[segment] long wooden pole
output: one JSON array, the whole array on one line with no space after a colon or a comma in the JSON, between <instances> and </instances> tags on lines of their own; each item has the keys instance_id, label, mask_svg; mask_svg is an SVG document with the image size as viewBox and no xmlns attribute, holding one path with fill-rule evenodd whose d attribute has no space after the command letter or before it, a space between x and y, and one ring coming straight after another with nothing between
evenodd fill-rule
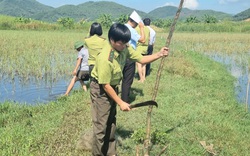
<instances>
[{"instance_id":1,"label":"long wooden pole","mask_svg":"<svg viewBox=\"0 0 250 156\"><path fill-rule=\"evenodd\" d=\"M153 106L149 106L148 112L147 115L147 122L146 137L144 143L145 152L144 156L149 156L150 152L150 139L151 121L151 114ZM180 13L181 12L184 1L185 0L180 0L180 2L179 7L177 11L173 22L171 26L170 30L166 43L166 47L169 47L173 33L175 29L175 26L179 17ZM161 74L163 67L165 59L166 58L162 58L160 64L159 68L158 69L156 81L154 89L154 91L152 99L155 100L157 95Z\"/></svg>"},{"instance_id":2,"label":"long wooden pole","mask_svg":"<svg viewBox=\"0 0 250 156\"><path fill-rule=\"evenodd\" d=\"M248 100L249 90L250 80L248 80L247 88L246 95L246 112L248 112Z\"/></svg>"}]
</instances>

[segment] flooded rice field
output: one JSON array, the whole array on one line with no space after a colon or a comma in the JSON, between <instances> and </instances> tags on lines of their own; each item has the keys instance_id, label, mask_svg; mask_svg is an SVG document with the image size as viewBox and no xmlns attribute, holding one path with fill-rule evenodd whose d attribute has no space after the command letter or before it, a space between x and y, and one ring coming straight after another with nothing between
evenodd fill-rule
<instances>
[{"instance_id":1,"label":"flooded rice field","mask_svg":"<svg viewBox=\"0 0 250 156\"><path fill-rule=\"evenodd\" d=\"M78 32L47 32L25 31L6 31L1 30L0 41L1 52L0 61L0 103L6 101L14 101L18 103L25 103L29 104L46 103L55 99L63 95L72 77L71 72L75 66L77 53L73 48L74 42L77 40L82 40L85 35ZM250 63L250 39L249 34L237 33L175 33L172 43L172 50L179 49L186 51L195 51L206 55L215 61L225 65L229 72L236 78L235 85L235 89L236 97L240 103L246 103L247 97L247 86L249 79ZM168 34L164 33L158 33L157 46L165 44L165 39ZM72 89L81 88L78 81ZM248 98L247 104L250 103Z\"/></svg>"},{"instance_id":2,"label":"flooded rice field","mask_svg":"<svg viewBox=\"0 0 250 156\"><path fill-rule=\"evenodd\" d=\"M25 83L23 82L17 77L13 79L5 78L0 80L0 102L8 101L12 101L20 103L32 104L41 103L46 103L50 101L56 100L56 99L64 94L71 79L71 76L65 77L61 77L56 81L51 78L47 78L42 80L31 79ZM248 98L250 95L247 90L247 86L249 79L250 75L248 67L249 66L247 60L243 57L239 59L239 55L233 54L229 55L215 54L209 53L208 56L212 59L226 66L227 70L236 78L235 85L235 92L237 100L241 103L246 103L250 104L250 99L247 100L247 91L248 93ZM73 89L80 89L81 87L79 82L76 83Z\"/></svg>"},{"instance_id":3,"label":"flooded rice field","mask_svg":"<svg viewBox=\"0 0 250 156\"><path fill-rule=\"evenodd\" d=\"M248 104L248 109L250 105L250 99L248 98L250 95L249 89L248 86L250 76L249 69L249 65L247 59L247 57L241 56L238 54L225 55L219 54L211 54L211 52L208 56L215 61L216 61L225 65L227 69L231 74L233 76L236 78L235 84L235 92L237 100L241 103L245 103Z\"/></svg>"},{"instance_id":4,"label":"flooded rice field","mask_svg":"<svg viewBox=\"0 0 250 156\"><path fill-rule=\"evenodd\" d=\"M48 103L48 102L56 100L56 99L64 94L71 79L71 77L67 78L69 79L61 79L57 81L53 82L52 82L48 80L37 81L33 79L28 81L28 83L22 83L19 78L14 78L14 79L10 81L6 80L1 80L0 83L0 102L9 101L31 105L33 105L39 103ZM77 81L73 89L77 89L81 88L80 83L78 82Z\"/></svg>"}]
</instances>

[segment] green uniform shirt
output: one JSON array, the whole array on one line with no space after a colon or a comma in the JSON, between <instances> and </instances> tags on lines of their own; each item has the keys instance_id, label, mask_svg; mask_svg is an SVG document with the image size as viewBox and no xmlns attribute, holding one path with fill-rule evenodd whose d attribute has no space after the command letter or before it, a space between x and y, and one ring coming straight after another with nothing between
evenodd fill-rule
<instances>
[{"instance_id":1,"label":"green uniform shirt","mask_svg":"<svg viewBox=\"0 0 250 156\"><path fill-rule=\"evenodd\" d=\"M98 53L100 53L100 52L104 45L106 41L105 39L97 35L94 35L90 37L85 39L85 46L88 50L89 54L88 64L91 65L95 65L95 60Z\"/></svg>"},{"instance_id":2,"label":"green uniform shirt","mask_svg":"<svg viewBox=\"0 0 250 156\"><path fill-rule=\"evenodd\" d=\"M147 51L149 43L150 35L150 29L148 27L144 26L144 31L145 39L145 43L142 43L138 42L136 50L140 52L142 53L140 54L147 54L148 52ZM140 30L138 26L137 25L136 29L139 34L140 34Z\"/></svg>"},{"instance_id":3,"label":"green uniform shirt","mask_svg":"<svg viewBox=\"0 0 250 156\"><path fill-rule=\"evenodd\" d=\"M107 43L99 54L96 58L96 62L95 66L92 71L91 76L97 80L99 84L103 84L118 85L123 77L122 72L126 62L127 57L133 61L140 61L143 57L140 52L136 51L130 46L126 48L122 51L120 52L113 50L112 49L111 44Z\"/></svg>"}]
</instances>

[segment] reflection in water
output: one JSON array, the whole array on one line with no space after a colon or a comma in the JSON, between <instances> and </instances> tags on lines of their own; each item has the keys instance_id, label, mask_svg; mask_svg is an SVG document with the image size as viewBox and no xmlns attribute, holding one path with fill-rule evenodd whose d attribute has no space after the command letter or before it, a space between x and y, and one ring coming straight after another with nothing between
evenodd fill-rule
<instances>
[{"instance_id":1,"label":"reflection in water","mask_svg":"<svg viewBox=\"0 0 250 156\"><path fill-rule=\"evenodd\" d=\"M70 81L72 77L67 77L57 76L61 79L56 81L53 74L49 76L45 75L43 80L39 79L34 79L30 78L25 80L15 77L14 79L10 80L6 77L1 77L0 82L0 102L8 101L14 101L20 103L34 104L39 103L46 103L54 100L60 96L64 94ZM246 98L248 78L250 77L250 74L248 70L248 61L246 57L234 54L230 55L214 54L209 53L208 56L214 60L223 64L225 64L228 70L237 80L235 83L235 89L238 101L241 103L246 103ZM74 88L81 88L80 82L76 82ZM250 105L250 99L248 99L248 105ZM250 98L250 90L248 96Z\"/></svg>"},{"instance_id":2,"label":"reflection in water","mask_svg":"<svg viewBox=\"0 0 250 156\"><path fill-rule=\"evenodd\" d=\"M52 101L64 94L67 88L67 86L71 78L67 80L63 79L56 82L45 80L37 82L37 80L33 79L32 80L28 80L29 83L21 83L20 79L16 78L12 79L14 80L8 81L0 81L0 102L8 101L12 101L20 103L32 104L41 103L46 103L50 101ZM74 87L75 88L81 88L80 83L77 82Z\"/></svg>"},{"instance_id":3,"label":"reflection in water","mask_svg":"<svg viewBox=\"0 0 250 156\"><path fill-rule=\"evenodd\" d=\"M247 58L238 54L225 55L219 54L211 54L211 53L207 55L212 58L214 60L225 65L228 70L237 80L235 83L235 89L237 97L237 100L241 103L246 103L247 93L247 87L250 75L248 68L248 62ZM250 100L249 97L247 102L248 104L248 109L250 105ZM248 97L250 96L250 92L248 92Z\"/></svg>"}]
</instances>

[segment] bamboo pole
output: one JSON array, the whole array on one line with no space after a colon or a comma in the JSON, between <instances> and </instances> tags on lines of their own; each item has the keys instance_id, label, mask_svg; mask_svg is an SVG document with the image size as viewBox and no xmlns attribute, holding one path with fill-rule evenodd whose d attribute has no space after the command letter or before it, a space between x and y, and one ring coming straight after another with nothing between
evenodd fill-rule
<instances>
[{"instance_id":1,"label":"bamboo pole","mask_svg":"<svg viewBox=\"0 0 250 156\"><path fill-rule=\"evenodd\" d=\"M248 112L248 100L249 90L250 80L248 80L247 88L246 97L246 112Z\"/></svg>"},{"instance_id":2,"label":"bamboo pole","mask_svg":"<svg viewBox=\"0 0 250 156\"><path fill-rule=\"evenodd\" d=\"M168 147L168 145L167 145L160 151L161 152L157 155L160 156L165 152Z\"/></svg>"},{"instance_id":3,"label":"bamboo pole","mask_svg":"<svg viewBox=\"0 0 250 156\"><path fill-rule=\"evenodd\" d=\"M150 152L150 139L151 121L151 114L153 106L149 106L147 116L147 120L146 137L144 142L144 146L145 152L144 156L149 156ZM166 47L169 47L173 33L175 29L175 26L179 17L182 7L184 0L180 0L180 3L174 19L173 23L172 23L170 31L168 37L166 41ZM164 56L161 60L160 65L158 69L156 80L156 81L155 85L152 99L155 100L157 95L159 84L160 79L165 59L165 57Z\"/></svg>"}]
</instances>

